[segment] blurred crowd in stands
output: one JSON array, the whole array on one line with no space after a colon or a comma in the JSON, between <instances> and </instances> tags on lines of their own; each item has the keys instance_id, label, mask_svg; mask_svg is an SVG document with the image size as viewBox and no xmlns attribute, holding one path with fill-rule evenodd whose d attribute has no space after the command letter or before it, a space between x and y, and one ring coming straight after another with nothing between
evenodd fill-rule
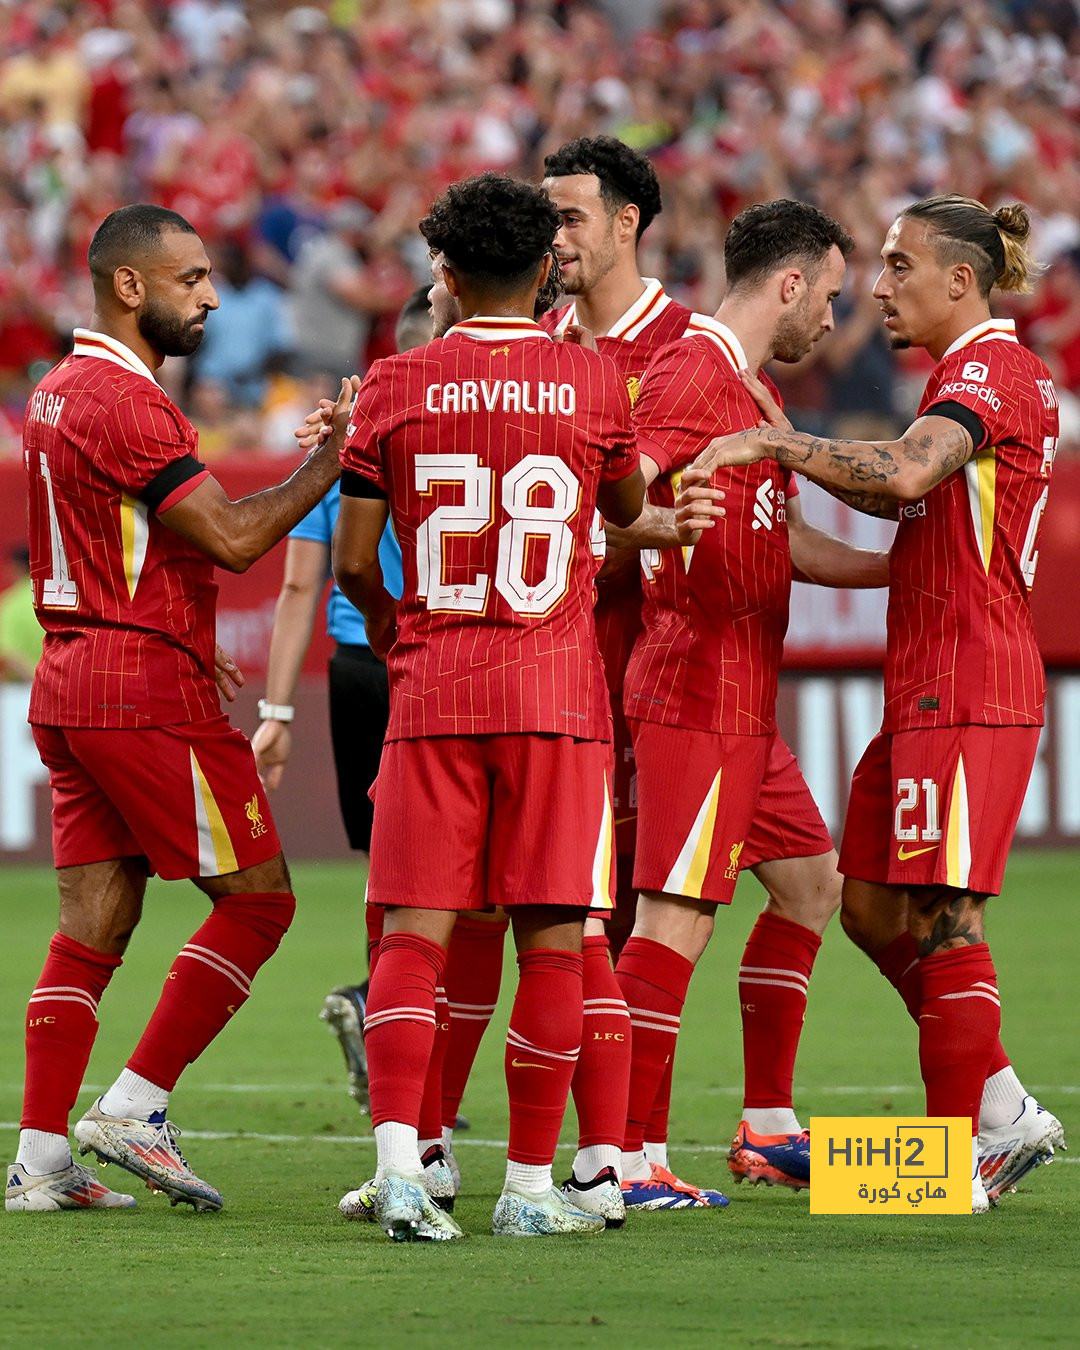
<instances>
[{"instance_id":1,"label":"blurred crowd in stands","mask_svg":"<svg viewBox=\"0 0 1080 1350\"><path fill-rule=\"evenodd\" d=\"M783 381L795 422L805 428L883 436L908 422L927 358L889 353L871 290L883 233L906 201L940 190L1028 203L1035 221L1034 252L1048 265L1035 294L1003 309L1052 367L1063 395L1063 438L1080 445L1080 20L1075 0L673 0L619 4L548 0L327 0L296 6L260 0L0 0L0 458L16 456L26 393L92 312L84 259L93 228L110 209L133 200L157 201L186 215L206 239L222 303L194 360L167 364L168 387L199 426L205 458L263 450L293 454L292 427L329 382L392 350L393 315L429 270L416 222L447 182L487 168L540 177L544 154L574 136L610 132L652 156L662 180L665 209L643 240L644 268L684 302L711 313L724 289L721 244L729 219L747 203L785 195L812 200L842 220L858 240L833 335Z\"/></svg>"}]
</instances>

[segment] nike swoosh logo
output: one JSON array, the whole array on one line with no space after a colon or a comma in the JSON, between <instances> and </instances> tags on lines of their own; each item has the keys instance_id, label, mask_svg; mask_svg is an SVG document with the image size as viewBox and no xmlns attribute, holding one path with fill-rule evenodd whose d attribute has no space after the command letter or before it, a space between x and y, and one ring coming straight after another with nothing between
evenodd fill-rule
<instances>
[{"instance_id":1,"label":"nike swoosh logo","mask_svg":"<svg viewBox=\"0 0 1080 1350\"><path fill-rule=\"evenodd\" d=\"M554 1071L554 1066L550 1066L536 1063L519 1061L515 1059L512 1059L512 1067L531 1067L550 1071Z\"/></svg>"},{"instance_id":2,"label":"nike swoosh logo","mask_svg":"<svg viewBox=\"0 0 1080 1350\"><path fill-rule=\"evenodd\" d=\"M898 860L903 861L913 858L934 850L940 846L938 842L929 846L917 849L907 850L902 846L899 847L897 854Z\"/></svg>"},{"instance_id":3,"label":"nike swoosh logo","mask_svg":"<svg viewBox=\"0 0 1080 1350\"><path fill-rule=\"evenodd\" d=\"M637 813L630 815L621 817L614 819L614 824L617 826L637 819Z\"/></svg>"}]
</instances>

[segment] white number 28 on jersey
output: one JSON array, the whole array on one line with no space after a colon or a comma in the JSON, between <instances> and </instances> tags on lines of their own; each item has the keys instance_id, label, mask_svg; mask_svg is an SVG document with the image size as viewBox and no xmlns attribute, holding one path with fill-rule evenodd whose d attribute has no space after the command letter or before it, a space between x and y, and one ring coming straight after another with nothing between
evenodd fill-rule
<instances>
[{"instance_id":1,"label":"white number 28 on jersey","mask_svg":"<svg viewBox=\"0 0 1080 1350\"><path fill-rule=\"evenodd\" d=\"M566 592L574 550L574 535L567 523L579 509L581 493L579 482L564 461L553 456L529 454L503 476L500 495L502 511L507 518L499 530L494 587L516 613L539 616L550 610ZM415 487L425 494L436 484L462 485L464 498L458 503L438 505L417 529L418 592L430 610L483 614L489 599L491 577L478 572L471 581L448 584L444 579L444 537L483 534L495 520L495 473L474 454L418 454L415 459ZM546 564L543 576L532 584L525 579L525 563L531 540L547 541ZM549 488L552 498L550 505L537 505L530 500L534 488Z\"/></svg>"}]
</instances>

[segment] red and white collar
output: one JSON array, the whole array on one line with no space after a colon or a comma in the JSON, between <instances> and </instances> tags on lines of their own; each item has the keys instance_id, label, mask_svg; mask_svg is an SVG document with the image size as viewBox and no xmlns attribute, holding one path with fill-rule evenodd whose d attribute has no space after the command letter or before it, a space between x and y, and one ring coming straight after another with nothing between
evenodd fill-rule
<instances>
[{"instance_id":1,"label":"red and white collar","mask_svg":"<svg viewBox=\"0 0 1080 1350\"><path fill-rule=\"evenodd\" d=\"M717 346L736 372L748 368L748 361L740 340L729 327L710 316L694 313L688 322L683 337L704 336Z\"/></svg>"},{"instance_id":2,"label":"red and white collar","mask_svg":"<svg viewBox=\"0 0 1080 1350\"><path fill-rule=\"evenodd\" d=\"M671 297L667 295L659 281L651 278L644 278L645 290L611 326L606 334L596 334L612 339L632 341L638 338L641 334L671 302ZM577 323L575 301L569 307L554 330L561 335L569 325Z\"/></svg>"},{"instance_id":3,"label":"red and white collar","mask_svg":"<svg viewBox=\"0 0 1080 1350\"><path fill-rule=\"evenodd\" d=\"M103 359L144 377L157 384L154 374L138 356L124 344L110 336L84 328L75 328L73 332L74 343L72 354L76 356L88 356Z\"/></svg>"},{"instance_id":4,"label":"red and white collar","mask_svg":"<svg viewBox=\"0 0 1080 1350\"><path fill-rule=\"evenodd\" d=\"M510 317L475 316L455 324L445 333L444 337L459 335L483 342L502 342L527 338L542 338L550 341L552 336L531 319Z\"/></svg>"},{"instance_id":5,"label":"red and white collar","mask_svg":"<svg viewBox=\"0 0 1080 1350\"><path fill-rule=\"evenodd\" d=\"M997 319L991 318L972 327L955 340L945 352L942 359L951 355L965 347L974 343L991 339L996 339L1014 343L1018 342L1015 332L1015 322L1010 319Z\"/></svg>"}]
</instances>

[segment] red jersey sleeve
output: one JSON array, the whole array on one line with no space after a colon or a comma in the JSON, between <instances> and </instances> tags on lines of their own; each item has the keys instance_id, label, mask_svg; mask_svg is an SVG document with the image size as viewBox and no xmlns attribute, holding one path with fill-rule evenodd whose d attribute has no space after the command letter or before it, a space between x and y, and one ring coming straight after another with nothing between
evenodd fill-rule
<instances>
[{"instance_id":1,"label":"red jersey sleeve","mask_svg":"<svg viewBox=\"0 0 1080 1350\"><path fill-rule=\"evenodd\" d=\"M617 481L629 475L639 465L639 455L631 417L631 406L629 393L626 384L613 363L608 362L610 369L608 382L609 400L613 415L605 420L602 443L604 460L601 476L603 481Z\"/></svg>"},{"instance_id":2,"label":"red jersey sleeve","mask_svg":"<svg viewBox=\"0 0 1080 1350\"><path fill-rule=\"evenodd\" d=\"M693 461L713 437L734 429L726 382L719 379L713 356L696 341L681 340L661 350L647 368L634 409L633 419L640 453L653 459L662 474L678 469Z\"/></svg>"},{"instance_id":3,"label":"red jersey sleeve","mask_svg":"<svg viewBox=\"0 0 1080 1350\"><path fill-rule=\"evenodd\" d=\"M380 363L375 363L362 383L350 412L345 443L340 456L343 472L357 474L369 481L384 494L387 490L386 475L379 442L383 406Z\"/></svg>"},{"instance_id":4,"label":"red jersey sleeve","mask_svg":"<svg viewBox=\"0 0 1080 1350\"><path fill-rule=\"evenodd\" d=\"M206 477L205 470L195 457L197 434L191 424L182 418L163 390L148 381L140 381L138 390L117 399L111 418L103 421L101 446L109 456L109 464L99 463L123 492L134 498L148 497L152 506L159 510L166 499L173 505L179 498L175 490L185 479L190 488L196 485L190 479Z\"/></svg>"}]
</instances>

